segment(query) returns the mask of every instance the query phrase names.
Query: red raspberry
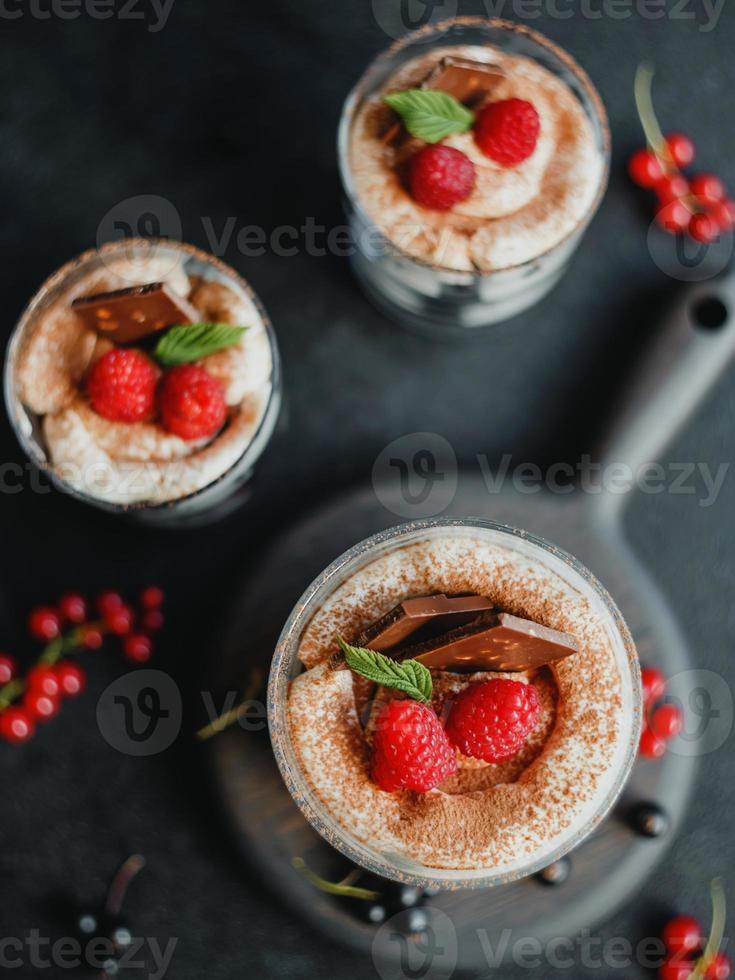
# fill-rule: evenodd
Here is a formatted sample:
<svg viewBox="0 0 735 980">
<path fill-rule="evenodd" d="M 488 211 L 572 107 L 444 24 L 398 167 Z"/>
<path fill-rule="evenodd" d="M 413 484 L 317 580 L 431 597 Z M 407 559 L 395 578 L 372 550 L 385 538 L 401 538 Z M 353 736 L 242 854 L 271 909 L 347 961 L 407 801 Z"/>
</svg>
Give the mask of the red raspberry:
<svg viewBox="0 0 735 980">
<path fill-rule="evenodd" d="M 484 154 L 505 167 L 513 167 L 524 161 L 534 152 L 540 132 L 540 120 L 534 105 L 530 102 L 515 98 L 489 103 L 479 112 L 475 125 L 475 140 Z"/>
<path fill-rule="evenodd" d="M 153 416 L 155 405 L 155 391 L 157 380 L 156 366 L 141 352 L 133 349 L 114 349 L 103 355 L 93 366 L 88 377 L 87 387 L 92 407 L 96 413 L 109 420 L 131 423 L 149 419 Z"/>
<path fill-rule="evenodd" d="M 519 751 L 527 737 L 537 724 L 540 716 L 540 704 L 536 687 L 511 680 L 495 679 L 487 682 L 472 684 L 459 694 L 448 716 L 446 730 L 450 742 L 457 747 L 462 754 L 491 763 L 512 757 Z"/>
<path fill-rule="evenodd" d="M 412 196 L 422 206 L 436 210 L 447 210 L 468 198 L 474 189 L 476 177 L 475 167 L 471 160 L 462 152 L 452 147 L 437 145 L 422 148 L 412 157 L 409 167 L 409 183 Z"/>
<path fill-rule="evenodd" d="M 378 717 L 375 730 L 371 773 L 374 780 L 382 789 L 388 792 L 404 789 L 422 793 L 428 792 L 456 771 L 456 756 L 436 715 L 429 707 L 412 700 L 395 700 L 385 706 Z"/>
<path fill-rule="evenodd" d="M 186 364 L 172 368 L 164 377 L 160 387 L 159 400 L 162 423 L 167 430 L 186 440 L 196 440 L 213 436 L 225 422 L 226 414 L 225 394 L 221 384 L 202 367 L 194 364 Z"/>
</svg>

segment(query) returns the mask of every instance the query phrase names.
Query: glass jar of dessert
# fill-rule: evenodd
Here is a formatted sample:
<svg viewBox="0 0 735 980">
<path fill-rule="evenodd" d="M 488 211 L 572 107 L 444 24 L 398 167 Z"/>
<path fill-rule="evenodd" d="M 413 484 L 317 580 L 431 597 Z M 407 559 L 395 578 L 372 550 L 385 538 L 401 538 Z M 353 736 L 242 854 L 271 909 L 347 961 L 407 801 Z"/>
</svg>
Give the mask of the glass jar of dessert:
<svg viewBox="0 0 735 980">
<path fill-rule="evenodd" d="M 10 341 L 5 372 L 5 398 L 10 421 L 25 452 L 59 489 L 100 508 L 157 524 L 177 524 L 208 519 L 237 502 L 273 432 L 281 403 L 279 354 L 272 326 L 252 288 L 232 269 L 198 248 L 168 240 L 126 239 L 84 253 L 57 271 L 43 284 L 22 315 Z"/>
<path fill-rule="evenodd" d="M 304 815 L 323 837 L 357 864 L 387 878 L 428 888 L 486 887 L 532 874 L 560 858 L 592 832 L 616 802 L 635 760 L 641 728 L 640 672 L 634 644 L 620 613 L 603 587 L 576 559 L 535 536 L 481 519 L 417 521 L 380 533 L 343 554 L 313 582 L 296 605 L 278 640 L 269 681 L 269 721 L 273 748 L 284 781 Z"/>
<path fill-rule="evenodd" d="M 587 75 L 567 53 L 538 33 L 518 24 L 478 17 L 461 17 L 408 34 L 375 60 L 349 96 L 340 123 L 338 153 L 346 206 L 353 236 L 353 268 L 367 293 L 381 309 L 402 323 L 424 332 L 470 336 L 472 331 L 513 317 L 540 301 L 559 280 L 604 194 L 609 173 L 610 137 L 604 105 Z"/>
</svg>

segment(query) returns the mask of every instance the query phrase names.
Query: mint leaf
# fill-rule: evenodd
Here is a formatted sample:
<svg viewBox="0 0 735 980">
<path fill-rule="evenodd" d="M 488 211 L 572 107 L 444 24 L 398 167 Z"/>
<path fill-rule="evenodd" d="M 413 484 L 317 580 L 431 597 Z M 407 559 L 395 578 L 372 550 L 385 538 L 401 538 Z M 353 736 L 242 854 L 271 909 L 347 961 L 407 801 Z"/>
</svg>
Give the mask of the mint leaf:
<svg viewBox="0 0 735 980">
<path fill-rule="evenodd" d="M 406 128 L 410 134 L 429 143 L 437 143 L 451 134 L 468 132 L 474 122 L 474 114 L 455 98 L 447 93 L 435 90 L 412 89 L 386 96 L 384 101 L 400 115 Z"/>
<path fill-rule="evenodd" d="M 195 324 L 174 326 L 167 330 L 155 347 L 154 357 L 165 366 L 171 366 L 194 362 L 239 342 L 247 327 L 238 326 L 222 323 L 199 323 Z"/>
<path fill-rule="evenodd" d="M 433 686 L 430 670 L 416 660 L 397 661 L 377 652 L 347 644 L 342 638 L 338 638 L 339 645 L 345 657 L 348 667 L 355 672 L 381 686 L 401 691 L 413 699 L 425 703 L 431 700 Z"/>
</svg>

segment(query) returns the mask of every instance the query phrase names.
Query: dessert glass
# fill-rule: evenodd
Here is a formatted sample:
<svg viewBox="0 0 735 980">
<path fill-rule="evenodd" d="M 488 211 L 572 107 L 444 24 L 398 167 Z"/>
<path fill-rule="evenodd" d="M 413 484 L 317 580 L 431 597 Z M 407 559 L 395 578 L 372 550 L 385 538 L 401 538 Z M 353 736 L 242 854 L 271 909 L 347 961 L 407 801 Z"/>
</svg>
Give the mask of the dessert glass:
<svg viewBox="0 0 735 980">
<path fill-rule="evenodd" d="M 604 819 L 620 795 L 635 760 L 641 731 L 642 703 L 639 665 L 633 642 L 620 613 L 604 587 L 573 556 L 528 533 L 489 521 L 470 519 L 417 521 L 384 531 L 360 543 L 334 561 L 307 589 L 288 618 L 277 644 L 271 668 L 268 691 L 268 715 L 272 745 L 281 774 L 295 802 L 312 826 L 332 845 L 357 865 L 386 878 L 420 886 L 445 889 L 490 887 L 528 876 L 548 866 L 583 841 Z M 475 537 L 479 536 L 543 570 L 583 599 L 601 626 L 614 658 L 620 681 L 620 717 L 613 764 L 593 800 L 587 802 L 579 815 L 560 833 L 540 843 L 531 856 L 496 867 L 480 867 L 472 870 L 437 868 L 420 863 L 407 854 L 382 850 L 356 838 L 337 820 L 309 785 L 293 743 L 287 711 L 291 681 L 304 669 L 298 656 L 302 635 L 316 612 L 353 574 L 375 561 L 416 543 L 446 536 Z"/>
<path fill-rule="evenodd" d="M 369 297 L 384 312 L 403 325 L 436 336 L 475 336 L 478 329 L 509 319 L 539 302 L 561 278 L 604 194 L 608 182 L 610 155 L 610 133 L 603 102 L 586 73 L 567 53 L 535 30 L 505 21 L 478 17 L 460 17 L 408 34 L 379 56 L 372 64 L 345 101 L 338 134 L 338 155 L 345 207 L 353 238 L 351 261 L 356 275 Z M 410 255 L 378 227 L 360 199 L 350 159 L 353 128 L 361 107 L 381 90 L 400 67 L 431 52 L 460 45 L 492 46 L 503 53 L 528 57 L 562 80 L 578 100 L 589 122 L 600 161 L 599 186 L 589 207 L 572 231 L 551 247 L 527 261 L 488 271 L 458 271 Z"/>
<path fill-rule="evenodd" d="M 274 431 L 281 404 L 281 379 L 280 360 L 274 330 L 262 305 L 250 286 L 234 270 L 211 255 L 192 246 L 170 240 L 128 238 L 87 251 L 60 268 L 45 281 L 21 315 L 9 342 L 5 367 L 4 390 L 7 413 L 17 438 L 32 463 L 43 472 L 57 489 L 102 510 L 129 517 L 143 523 L 164 526 L 195 524 L 218 517 L 234 508 L 248 491 L 246 486 L 253 473 L 254 465 L 265 449 Z M 143 260 L 154 257 L 165 269 L 170 257 L 170 268 L 180 264 L 186 273 L 200 277 L 204 281 L 224 284 L 237 295 L 246 296 L 255 307 L 261 319 L 266 333 L 272 366 L 270 392 L 257 428 L 236 462 L 200 489 L 163 502 L 134 501 L 129 503 L 112 502 L 84 491 L 63 478 L 52 465 L 43 436 L 40 417 L 23 404 L 18 386 L 18 369 L 25 339 L 50 306 L 74 284 L 119 259 Z M 175 481 L 175 470 L 172 465 L 172 477 Z"/>
</svg>

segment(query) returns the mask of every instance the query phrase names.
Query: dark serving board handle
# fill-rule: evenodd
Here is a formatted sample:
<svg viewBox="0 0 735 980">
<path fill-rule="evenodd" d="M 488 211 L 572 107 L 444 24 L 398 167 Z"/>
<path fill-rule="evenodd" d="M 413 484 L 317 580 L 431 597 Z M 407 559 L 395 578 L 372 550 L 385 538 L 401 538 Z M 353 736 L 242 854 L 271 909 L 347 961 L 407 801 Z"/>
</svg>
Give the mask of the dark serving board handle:
<svg viewBox="0 0 735 980">
<path fill-rule="evenodd" d="M 677 296 L 654 339 L 628 383 L 623 388 L 598 457 L 604 466 L 619 463 L 629 466 L 634 472 L 646 463 L 659 461 L 659 457 L 727 367 L 735 352 L 735 275 L 731 273 L 709 281 L 685 286 Z"/>
</svg>

